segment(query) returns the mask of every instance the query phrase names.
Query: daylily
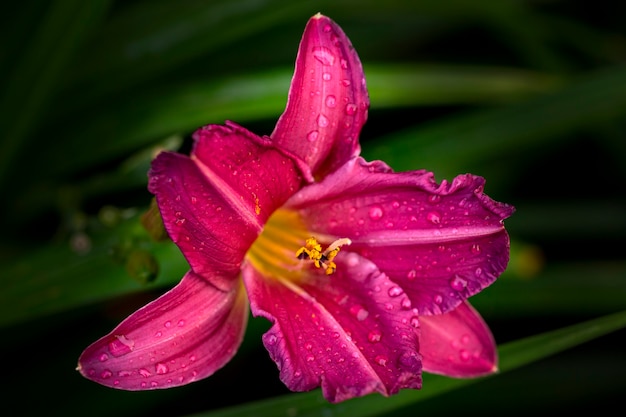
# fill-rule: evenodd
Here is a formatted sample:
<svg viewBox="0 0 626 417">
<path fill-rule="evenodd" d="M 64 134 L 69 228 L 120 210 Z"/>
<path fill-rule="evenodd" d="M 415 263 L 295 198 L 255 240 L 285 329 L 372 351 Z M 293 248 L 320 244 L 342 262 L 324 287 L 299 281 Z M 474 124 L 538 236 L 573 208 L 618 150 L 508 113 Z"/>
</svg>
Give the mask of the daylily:
<svg viewBox="0 0 626 417">
<path fill-rule="evenodd" d="M 421 370 L 457 377 L 475 377 L 496 371 L 497 352 L 490 329 L 466 300 L 493 282 L 506 269 L 510 243 L 502 221 L 513 213 L 512 206 L 496 202 L 483 193 L 484 179 L 468 174 L 437 184 L 432 173 L 423 170 L 396 173 L 382 161 L 367 162 L 360 157 L 359 133 L 366 120 L 369 101 L 361 63 L 348 38 L 334 21 L 317 13 L 308 21 L 298 53 L 286 108 L 270 137 L 260 137 L 233 123 L 206 126 L 195 132 L 191 156 L 165 151 L 156 156 L 149 174 L 149 189 L 155 196 L 166 230 L 191 266 L 178 285 L 125 319 L 113 331 L 88 347 L 81 355 L 78 368 L 84 376 L 106 386 L 129 390 L 170 388 L 208 377 L 232 359 L 241 343 L 249 312 L 272 322 L 262 341 L 279 368 L 281 380 L 293 391 L 310 390 L 320 386 L 327 401 L 337 402 L 375 392 L 388 396 L 406 388 L 421 388 Z"/>
</svg>

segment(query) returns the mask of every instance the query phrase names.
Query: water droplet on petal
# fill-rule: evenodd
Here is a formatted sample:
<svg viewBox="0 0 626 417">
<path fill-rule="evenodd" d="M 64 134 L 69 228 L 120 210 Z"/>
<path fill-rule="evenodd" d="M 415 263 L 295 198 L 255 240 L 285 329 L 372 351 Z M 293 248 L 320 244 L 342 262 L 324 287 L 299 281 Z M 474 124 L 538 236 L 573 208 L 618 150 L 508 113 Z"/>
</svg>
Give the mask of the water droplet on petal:
<svg viewBox="0 0 626 417">
<path fill-rule="evenodd" d="M 417 272 L 414 268 L 407 273 L 407 277 L 409 280 L 413 280 L 415 279 L 417 275 Z"/>
<path fill-rule="evenodd" d="M 394 286 L 390 288 L 389 287 L 388 294 L 391 297 L 396 297 L 404 293 L 403 289 L 397 286 Z"/>
<path fill-rule="evenodd" d="M 134 341 L 126 338 L 124 335 L 115 335 L 115 339 L 108 343 L 108 348 L 109 352 L 115 357 L 119 357 L 129 353 L 133 350 L 134 346 Z"/>
<path fill-rule="evenodd" d="M 434 296 L 434 302 L 437 304 L 442 304 L 443 300 L 443 297 L 439 294 L 438 294 Z"/>
<path fill-rule="evenodd" d="M 316 358 L 312 355 L 307 355 L 306 360 L 308 362 L 313 362 L 315 359 Z"/>
<path fill-rule="evenodd" d="M 354 115 L 356 112 L 357 108 L 356 104 L 351 103 L 347 103 L 345 107 L 345 111 L 347 115 Z"/>
<path fill-rule="evenodd" d="M 473 254 L 477 254 L 481 252 L 481 248 L 479 244 L 473 244 L 471 247 L 471 251 Z"/>
<path fill-rule="evenodd" d="M 107 379 L 111 377 L 113 375 L 111 371 L 107 369 L 102 371 L 101 376 L 103 379 Z"/>
<path fill-rule="evenodd" d="M 329 121 L 327 117 L 322 114 L 320 114 L 317 119 L 317 122 L 318 126 L 323 127 L 327 127 L 329 123 Z"/>
<path fill-rule="evenodd" d="M 441 197 L 438 195 L 433 195 L 435 194 L 428 196 L 428 201 L 431 203 L 438 203 L 440 201 Z"/>
<path fill-rule="evenodd" d="M 429 212 L 427 215 L 427 220 L 434 224 L 440 224 L 441 220 L 440 215 L 436 212 Z"/>
<path fill-rule="evenodd" d="M 270 345 L 275 345 L 277 341 L 277 336 L 274 334 L 270 334 L 267 339 L 267 343 Z"/>
<path fill-rule="evenodd" d="M 369 312 L 359 305 L 355 305 L 350 308 L 351 315 L 352 313 L 357 319 L 357 320 L 361 321 L 365 320 L 368 316 Z"/>
<path fill-rule="evenodd" d="M 408 298 L 404 298 L 401 303 L 401 307 L 406 310 L 411 309 L 412 305 L 412 304 L 411 300 L 407 297 Z"/>
<path fill-rule="evenodd" d="M 325 47 L 313 47 L 313 55 L 315 59 L 316 59 L 324 65 L 329 66 L 334 65 L 335 57 L 331 50 Z"/>
<path fill-rule="evenodd" d="M 450 285 L 453 289 L 457 291 L 461 291 L 466 288 L 467 284 L 466 280 L 457 275 L 455 275 L 450 281 Z"/>
<path fill-rule="evenodd" d="M 333 95 L 328 95 L 326 98 L 325 103 L 327 107 L 332 108 L 336 107 L 336 97 Z"/>
<path fill-rule="evenodd" d="M 138 371 L 140 375 L 146 378 L 151 376 L 152 374 L 151 372 L 144 368 L 142 368 Z"/>
<path fill-rule="evenodd" d="M 374 220 L 378 220 L 383 217 L 384 212 L 383 211 L 382 207 L 378 206 L 372 206 L 369 211 L 369 215 L 370 219 Z"/>
<path fill-rule="evenodd" d="M 386 356 L 382 355 L 377 355 L 375 358 L 375 362 L 378 364 L 382 366 L 386 366 L 388 359 Z"/>
<path fill-rule="evenodd" d="M 156 366 L 156 373 L 159 374 L 164 374 L 168 372 L 169 371 L 168 367 L 164 364 L 162 363 L 158 363 Z"/>
<path fill-rule="evenodd" d="M 378 342 L 381 340 L 382 334 L 380 330 L 376 329 L 371 331 L 370 331 L 368 335 L 368 341 L 374 343 Z"/>
<path fill-rule="evenodd" d="M 324 81 L 330 81 L 332 78 L 332 74 L 330 73 L 323 73 L 323 76 L 322 77 Z"/>
<path fill-rule="evenodd" d="M 108 361 L 109 357 L 107 354 L 103 353 L 99 356 L 99 361 L 102 362 Z"/>
<path fill-rule="evenodd" d="M 315 141 L 318 137 L 319 136 L 319 132 L 316 130 L 312 131 L 307 134 L 307 140 L 311 142 Z"/>
</svg>

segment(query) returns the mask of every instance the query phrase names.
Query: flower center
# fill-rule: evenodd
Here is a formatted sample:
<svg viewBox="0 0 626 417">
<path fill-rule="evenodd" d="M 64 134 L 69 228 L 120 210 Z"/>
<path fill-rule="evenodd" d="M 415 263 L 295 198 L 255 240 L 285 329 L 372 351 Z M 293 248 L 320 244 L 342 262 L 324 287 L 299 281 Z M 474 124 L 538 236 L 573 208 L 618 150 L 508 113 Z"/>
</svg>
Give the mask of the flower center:
<svg viewBox="0 0 626 417">
<path fill-rule="evenodd" d="M 306 266 L 310 265 L 324 269 L 328 276 L 336 271 L 336 265 L 333 260 L 340 250 L 341 246 L 351 244 L 350 239 L 317 234 L 316 237 L 312 237 L 298 213 L 294 211 L 283 209 L 279 209 L 269 218 L 262 232 L 246 254 L 246 259 L 260 272 L 267 277 L 276 276 L 294 281 L 300 278 Z M 322 249 L 322 243 L 330 242 L 325 250 Z"/>
</svg>

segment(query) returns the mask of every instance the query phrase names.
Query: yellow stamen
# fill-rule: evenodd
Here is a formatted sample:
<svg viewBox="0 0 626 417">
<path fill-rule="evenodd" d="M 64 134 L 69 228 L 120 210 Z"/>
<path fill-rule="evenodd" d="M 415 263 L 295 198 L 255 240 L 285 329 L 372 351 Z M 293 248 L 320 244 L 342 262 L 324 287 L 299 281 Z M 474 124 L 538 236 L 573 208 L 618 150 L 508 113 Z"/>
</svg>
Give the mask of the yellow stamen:
<svg viewBox="0 0 626 417">
<path fill-rule="evenodd" d="M 331 243 L 323 253 L 321 247 L 321 246 L 313 236 L 305 240 L 305 246 L 303 246 L 296 251 L 296 258 L 303 260 L 311 260 L 317 268 L 324 268 L 327 275 L 333 274 L 336 270 L 336 265 L 333 260 L 340 250 L 341 246 L 351 244 L 350 238 L 342 238 Z"/>
<path fill-rule="evenodd" d="M 254 268 L 268 278 L 273 278 L 296 282 L 307 276 L 302 266 L 302 261 L 309 262 L 317 268 L 322 268 L 329 275 L 335 272 L 337 267 L 334 260 L 342 245 L 348 245 L 352 242 L 346 238 L 335 240 L 324 251 L 317 238 L 322 242 L 331 242 L 336 237 L 328 235 L 317 235 L 317 237 L 311 237 L 310 233 L 297 212 L 283 209 L 278 209 L 268 220 L 261 234 L 253 244 L 246 255 L 246 260 L 252 264 Z"/>
</svg>

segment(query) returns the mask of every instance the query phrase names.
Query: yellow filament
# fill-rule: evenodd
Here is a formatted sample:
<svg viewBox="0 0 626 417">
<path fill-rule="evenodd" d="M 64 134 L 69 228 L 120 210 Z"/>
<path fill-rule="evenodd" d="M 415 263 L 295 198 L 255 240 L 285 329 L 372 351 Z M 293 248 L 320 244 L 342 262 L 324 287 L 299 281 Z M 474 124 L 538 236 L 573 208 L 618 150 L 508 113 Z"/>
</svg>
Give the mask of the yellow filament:
<svg viewBox="0 0 626 417">
<path fill-rule="evenodd" d="M 334 236 L 318 235 L 322 242 L 331 242 L 326 249 L 322 251 L 322 246 L 316 238 L 312 237 L 297 212 L 281 209 L 273 214 L 266 224 L 261 234 L 254 243 L 246 255 L 246 259 L 259 271 L 267 277 L 277 277 L 296 281 L 302 276 L 303 268 L 303 260 L 309 261 L 318 268 L 323 268 L 328 276 L 336 271 L 336 265 L 333 260 L 337 255 L 341 246 L 351 244 L 350 240 L 346 238 L 335 240 Z"/>
</svg>

